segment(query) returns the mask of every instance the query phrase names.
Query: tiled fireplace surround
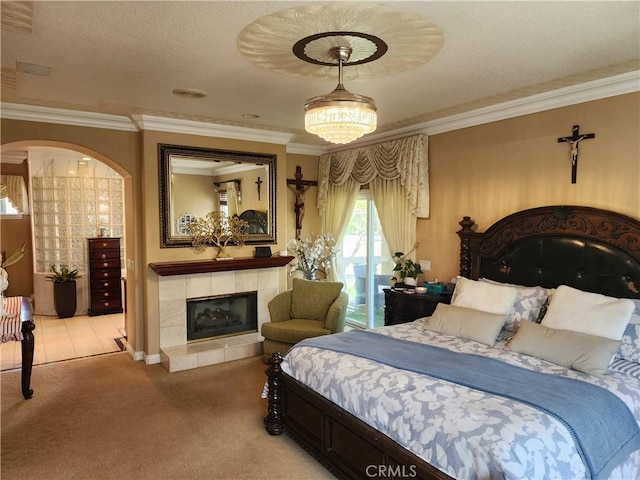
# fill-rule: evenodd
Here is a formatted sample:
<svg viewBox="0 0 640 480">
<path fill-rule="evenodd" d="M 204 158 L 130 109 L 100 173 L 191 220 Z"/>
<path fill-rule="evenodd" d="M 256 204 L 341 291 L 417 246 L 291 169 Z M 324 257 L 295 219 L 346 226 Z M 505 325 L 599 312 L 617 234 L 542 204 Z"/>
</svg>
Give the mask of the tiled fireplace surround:
<svg viewBox="0 0 640 480">
<path fill-rule="evenodd" d="M 167 273 L 168 268 L 177 264 L 151 264 L 151 268 L 159 274 L 158 281 L 160 344 L 161 363 L 171 372 L 175 372 L 255 356 L 262 354 L 262 343 L 264 339 L 259 333 L 263 323 L 269 321 L 268 302 L 278 293 L 287 287 L 280 288 L 280 282 L 287 277 L 282 274 L 283 266 L 269 266 L 261 262 L 257 268 L 247 268 L 247 258 L 240 262 L 241 270 L 233 270 L 239 261 L 232 260 L 224 261 L 227 271 L 211 271 L 197 272 L 197 270 L 207 270 L 202 263 L 194 263 L 196 272 L 192 273 L 175 273 L 191 269 L 186 265 Z M 187 343 L 186 310 L 186 299 L 235 293 L 248 291 L 257 291 L 258 332 Z M 275 263 L 287 263 L 286 257 Z"/>
</svg>

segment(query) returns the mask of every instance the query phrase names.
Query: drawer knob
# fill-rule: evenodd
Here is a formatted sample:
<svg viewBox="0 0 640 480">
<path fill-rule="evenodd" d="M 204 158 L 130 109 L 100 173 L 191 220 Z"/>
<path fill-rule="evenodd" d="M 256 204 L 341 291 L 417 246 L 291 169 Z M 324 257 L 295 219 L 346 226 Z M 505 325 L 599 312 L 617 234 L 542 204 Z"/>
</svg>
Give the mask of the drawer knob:
<svg viewBox="0 0 640 480">
<path fill-rule="evenodd" d="M 110 293 L 109 292 L 105 292 L 104 295 L 104 297 L 109 297 L 110 295 Z"/>
<path fill-rule="evenodd" d="M 103 285 L 104 287 L 108 287 L 109 286 L 109 282 L 104 282 Z"/>
<path fill-rule="evenodd" d="M 106 259 L 106 254 L 103 253 L 101 256 L 102 259 Z"/>
<path fill-rule="evenodd" d="M 103 264 L 104 267 L 107 267 L 108 265 L 107 261 L 106 263 L 105 261 Z"/>
</svg>

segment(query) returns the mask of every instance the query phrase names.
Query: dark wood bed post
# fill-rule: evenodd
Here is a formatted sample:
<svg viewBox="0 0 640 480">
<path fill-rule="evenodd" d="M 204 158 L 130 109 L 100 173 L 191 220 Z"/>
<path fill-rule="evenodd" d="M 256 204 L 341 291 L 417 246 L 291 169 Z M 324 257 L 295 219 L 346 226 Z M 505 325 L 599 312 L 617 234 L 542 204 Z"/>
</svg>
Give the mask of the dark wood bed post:
<svg viewBox="0 0 640 480">
<path fill-rule="evenodd" d="M 268 388 L 268 408 L 267 415 L 264 420 L 265 428 L 270 435 L 278 435 L 282 434 L 284 430 L 282 424 L 281 395 L 281 377 L 282 371 L 281 364 L 284 358 L 278 353 L 274 353 L 268 361 L 269 366 L 265 372 L 267 376 Z"/>
<path fill-rule="evenodd" d="M 22 329 L 23 339 L 21 343 L 22 359 L 22 367 L 21 378 L 22 394 L 25 399 L 31 399 L 33 395 L 33 389 L 30 388 L 31 377 L 34 353 L 34 337 L 33 330 L 35 329 L 35 325 L 32 319 L 22 322 Z"/>
<path fill-rule="evenodd" d="M 472 228 L 475 223 L 469 216 L 464 216 L 462 220 L 459 223 L 463 228 L 457 232 L 461 240 L 460 253 L 460 275 L 466 278 L 471 278 L 471 261 L 470 238 L 474 233 Z"/>
</svg>

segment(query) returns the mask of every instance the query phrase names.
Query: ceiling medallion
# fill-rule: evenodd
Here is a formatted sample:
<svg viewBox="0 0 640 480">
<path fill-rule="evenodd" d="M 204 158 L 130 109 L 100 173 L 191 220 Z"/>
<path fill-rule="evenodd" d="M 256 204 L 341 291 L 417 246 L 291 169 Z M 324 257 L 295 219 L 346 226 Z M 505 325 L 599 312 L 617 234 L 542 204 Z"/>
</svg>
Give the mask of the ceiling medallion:
<svg viewBox="0 0 640 480">
<path fill-rule="evenodd" d="M 238 37 L 237 46 L 242 55 L 257 66 L 275 72 L 315 78 L 335 78 L 335 67 L 338 63 L 333 61 L 328 53 L 330 48 L 338 45 L 330 43 L 331 37 L 325 37 L 327 32 L 340 32 L 348 34 L 348 44 L 353 50 L 348 67 L 343 74 L 347 80 L 375 78 L 395 74 L 418 67 L 426 63 L 437 54 L 444 44 L 444 36 L 439 26 L 422 16 L 409 10 L 402 10 L 393 6 L 366 2 L 329 2 L 325 3 L 313 3 L 283 10 L 261 17 L 243 28 Z M 373 39 L 382 40 L 392 54 L 388 54 L 374 61 L 359 63 L 361 49 L 366 53 L 377 43 Z M 301 40 L 309 39 L 306 55 L 311 58 L 324 57 L 318 62 L 300 61 L 301 57 L 294 52 L 291 47 Z"/>
<path fill-rule="evenodd" d="M 305 106 L 305 129 L 332 143 L 345 144 L 377 129 L 377 109 L 372 98 L 348 92 L 343 86 L 343 75 L 350 79 L 364 79 L 399 73 L 426 63 L 443 47 L 444 37 L 439 27 L 416 13 L 400 10 L 386 5 L 369 3 L 333 2 L 320 4 L 311 4 L 288 9 L 265 16 L 246 26 L 238 36 L 238 48 L 243 56 L 262 68 L 277 72 L 317 78 L 331 78 L 338 66 L 338 86 L 331 93 L 308 99 Z M 392 56 L 385 54 L 389 51 L 393 52 Z"/>
</svg>

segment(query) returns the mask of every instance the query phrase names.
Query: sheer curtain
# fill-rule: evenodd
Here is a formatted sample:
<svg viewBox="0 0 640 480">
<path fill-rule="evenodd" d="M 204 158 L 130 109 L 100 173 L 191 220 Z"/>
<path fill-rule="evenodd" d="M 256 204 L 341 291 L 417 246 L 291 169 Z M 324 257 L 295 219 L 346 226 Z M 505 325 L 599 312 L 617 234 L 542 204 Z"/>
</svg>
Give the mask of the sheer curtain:
<svg viewBox="0 0 640 480">
<path fill-rule="evenodd" d="M 239 196 L 239 192 L 235 181 L 226 182 L 227 195 L 228 215 L 230 217 L 236 214 L 240 214 Z"/>
<path fill-rule="evenodd" d="M 337 245 L 341 244 L 347 228 L 349 220 L 353 212 L 360 185 L 348 179 L 343 185 L 330 185 L 328 188 L 328 194 L 325 213 L 323 231 L 334 235 Z M 333 281 L 342 281 L 344 284 L 344 274 L 343 269 L 339 266 L 336 258 L 331 259 L 331 269 L 327 273 L 327 278 Z"/>
<path fill-rule="evenodd" d="M 342 234 L 353 209 L 358 186 L 369 183 L 391 256 L 397 251 L 408 253 L 415 245 L 417 217 L 428 218 L 430 207 L 428 165 L 428 138 L 424 135 L 416 135 L 369 146 L 326 154 L 320 157 L 318 180 L 318 206 L 321 216 L 325 217 L 325 231 L 333 227 L 333 231 L 329 230 L 337 236 L 338 228 L 344 223 Z M 332 197 L 338 192 L 334 187 L 351 184 L 356 185 L 352 198 L 344 195 L 340 201 L 335 201 Z M 351 202 L 347 210 L 343 202 L 347 200 Z"/>
<path fill-rule="evenodd" d="M 386 180 L 377 176 L 369 184 L 374 203 L 376 208 L 384 236 L 389 247 L 389 254 L 392 258 L 395 252 L 409 253 L 415 245 L 416 233 L 416 216 L 411 212 L 410 205 L 405 188 L 396 180 Z"/>
<path fill-rule="evenodd" d="M 29 214 L 28 196 L 24 178 L 18 175 L 0 175 L 0 198 L 8 198 L 8 199 L 16 210 L 22 214 Z"/>
</svg>

